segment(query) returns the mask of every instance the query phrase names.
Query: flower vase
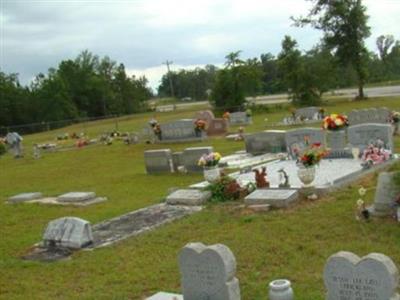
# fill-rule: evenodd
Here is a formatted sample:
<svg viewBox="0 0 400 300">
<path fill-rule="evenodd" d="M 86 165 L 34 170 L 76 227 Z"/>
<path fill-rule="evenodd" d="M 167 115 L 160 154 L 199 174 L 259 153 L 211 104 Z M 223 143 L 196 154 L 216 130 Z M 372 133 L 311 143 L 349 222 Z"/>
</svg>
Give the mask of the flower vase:
<svg viewBox="0 0 400 300">
<path fill-rule="evenodd" d="M 314 181 L 315 177 L 316 170 L 315 166 L 306 167 L 302 165 L 299 165 L 297 174 L 301 182 L 303 183 L 304 187 L 310 187 L 312 182 Z"/>
<path fill-rule="evenodd" d="M 292 290 L 290 281 L 285 279 L 280 279 L 270 282 L 269 287 L 269 299 L 272 300 L 292 300 L 294 299 L 294 295 L 293 290 Z"/>
<path fill-rule="evenodd" d="M 214 166 L 210 167 L 204 167 L 203 173 L 204 171 L 204 176 L 205 180 L 209 182 L 210 183 L 217 182 L 220 178 L 220 170 L 218 166 Z"/>
</svg>

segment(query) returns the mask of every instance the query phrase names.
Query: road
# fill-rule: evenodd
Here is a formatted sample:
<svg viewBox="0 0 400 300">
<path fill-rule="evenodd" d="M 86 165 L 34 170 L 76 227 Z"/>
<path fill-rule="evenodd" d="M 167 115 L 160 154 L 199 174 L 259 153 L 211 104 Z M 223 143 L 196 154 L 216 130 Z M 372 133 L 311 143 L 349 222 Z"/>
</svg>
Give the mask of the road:
<svg viewBox="0 0 400 300">
<path fill-rule="evenodd" d="M 400 85 L 394 85 L 396 86 L 373 87 L 365 88 L 364 91 L 365 95 L 369 97 L 387 97 L 400 96 Z M 271 104 L 288 103 L 288 94 L 275 94 L 273 95 L 252 97 L 248 97 L 246 100 L 253 101 L 257 104 Z M 358 88 L 349 88 L 347 89 L 340 89 L 324 94 L 325 97 L 338 98 L 348 98 L 355 97 L 358 93 Z M 176 104 L 176 109 L 183 109 L 194 106 L 206 105 L 209 101 L 198 101 L 196 102 L 180 103 Z M 172 105 L 158 106 L 160 108 L 171 106 Z M 399 105 L 400 107 L 400 100 Z"/>
</svg>

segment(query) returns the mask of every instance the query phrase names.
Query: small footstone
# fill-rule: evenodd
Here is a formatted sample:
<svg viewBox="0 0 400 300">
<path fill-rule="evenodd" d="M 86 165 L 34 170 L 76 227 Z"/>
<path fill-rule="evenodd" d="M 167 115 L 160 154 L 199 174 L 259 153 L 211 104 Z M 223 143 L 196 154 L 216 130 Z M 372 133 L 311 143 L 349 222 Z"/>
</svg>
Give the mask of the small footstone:
<svg viewBox="0 0 400 300">
<path fill-rule="evenodd" d="M 211 192 L 209 191 L 204 191 L 192 189 L 181 189 L 173 192 L 168 196 L 167 196 L 166 200 L 167 204 L 174 205 L 201 205 L 208 201 L 211 197 Z"/>
<path fill-rule="evenodd" d="M 183 296 L 179 294 L 168 293 L 164 292 L 158 292 L 158 293 L 150 297 L 145 299 L 146 300 L 183 300 Z"/>
<path fill-rule="evenodd" d="M 93 192 L 70 192 L 57 197 L 57 201 L 62 202 L 78 202 L 87 201 L 95 198 L 96 196 L 97 195 Z"/>
<path fill-rule="evenodd" d="M 16 203 L 28 201 L 33 200 L 35 200 L 43 197 L 42 193 L 38 192 L 34 192 L 32 193 L 24 193 L 13 196 L 8 199 L 9 202 L 12 203 Z"/>
<path fill-rule="evenodd" d="M 298 190 L 270 189 L 257 189 L 245 198 L 245 203 L 249 205 L 260 204 L 268 204 L 272 207 L 280 208 L 284 207 L 288 207 L 290 204 L 298 199 Z"/>
</svg>

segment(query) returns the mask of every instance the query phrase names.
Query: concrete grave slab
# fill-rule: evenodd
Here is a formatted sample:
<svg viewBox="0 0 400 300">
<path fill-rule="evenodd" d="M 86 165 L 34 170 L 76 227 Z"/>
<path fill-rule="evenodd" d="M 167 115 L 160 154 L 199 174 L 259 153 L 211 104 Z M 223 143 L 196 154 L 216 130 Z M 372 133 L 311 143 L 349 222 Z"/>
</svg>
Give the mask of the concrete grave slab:
<svg viewBox="0 0 400 300">
<path fill-rule="evenodd" d="M 211 197 L 211 192 L 209 191 L 204 191 L 193 189 L 181 189 L 173 192 L 169 195 L 167 196 L 166 200 L 167 204 L 174 205 L 186 205 L 193 206 L 202 205 L 206 203 Z"/>
<path fill-rule="evenodd" d="M 298 190 L 278 189 L 258 189 L 245 197 L 245 203 L 249 205 L 260 204 L 268 204 L 272 207 L 279 208 L 287 207 L 297 200 L 299 196 Z"/>
<path fill-rule="evenodd" d="M 24 193 L 18 194 L 9 198 L 8 197 L 8 202 L 11 203 L 16 203 L 29 201 L 42 198 L 43 196 L 43 194 L 39 192 L 32 192 L 30 193 Z"/>
<path fill-rule="evenodd" d="M 82 202 L 94 199 L 95 197 L 96 199 L 96 194 L 93 192 L 68 192 L 70 193 L 66 193 L 57 197 L 57 201 L 60 202 Z"/>
<path fill-rule="evenodd" d="M 154 295 L 145 299 L 146 300 L 183 300 L 183 296 L 179 294 L 176 294 L 164 292 L 159 292 Z"/>
</svg>

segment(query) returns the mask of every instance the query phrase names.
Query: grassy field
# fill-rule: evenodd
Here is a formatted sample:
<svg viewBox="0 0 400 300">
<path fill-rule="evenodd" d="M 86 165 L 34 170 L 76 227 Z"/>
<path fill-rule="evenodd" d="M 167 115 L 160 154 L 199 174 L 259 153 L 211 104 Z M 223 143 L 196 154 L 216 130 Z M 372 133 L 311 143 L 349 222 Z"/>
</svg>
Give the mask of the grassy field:
<svg viewBox="0 0 400 300">
<path fill-rule="evenodd" d="M 22 159 L 16 161 L 9 155 L 2 157 L 0 163 L 0 299 L 141 299 L 160 290 L 180 292 L 180 283 L 177 256 L 180 249 L 188 242 L 200 241 L 207 244 L 220 243 L 226 244 L 236 255 L 242 299 L 265 299 L 267 294 L 267 282 L 277 278 L 286 277 L 292 281 L 297 300 L 324 299 L 322 273 L 325 261 L 332 254 L 340 250 L 347 250 L 362 255 L 372 252 L 381 252 L 391 257 L 400 267 L 400 233 L 397 222 L 389 219 L 360 223 L 354 219 L 355 202 L 358 198 L 357 190 L 361 184 L 369 189 L 365 199 L 371 203 L 375 192 L 376 174 L 315 202 L 302 202 L 289 209 L 257 215 L 237 207 L 241 203 L 216 204 L 210 205 L 202 212 L 162 227 L 156 230 L 103 249 L 77 252 L 70 260 L 50 264 L 24 261 L 19 258 L 35 243 L 40 241 L 44 229 L 49 221 L 62 216 L 76 216 L 95 223 L 162 201 L 170 187 L 183 187 L 201 180 L 201 175 L 145 175 L 143 150 L 167 147 L 178 151 L 187 147 L 202 145 L 197 143 L 166 145 L 150 145 L 142 143 L 130 147 L 116 141 L 111 147 L 101 145 L 55 153 L 44 153 L 42 159 L 34 160 L 30 154 L 33 143 L 51 142 L 60 133 L 85 131 L 92 137 L 115 128 L 115 119 L 84 124 L 79 124 L 55 131 L 25 136 L 24 145 L 28 154 Z M 47 195 L 55 195 L 74 190 L 94 191 L 99 195 L 108 197 L 109 201 L 97 205 L 80 208 L 24 204 L 10 205 L 3 202 L 11 195 L 22 192 L 40 191 Z M 394 109 L 400 109 L 400 97 L 356 102 L 345 100 L 328 101 L 324 106 L 328 112 L 347 112 L 354 108 L 385 106 Z M 289 114 L 286 106 L 273 106 L 268 113 L 254 113 L 253 125 L 246 127 L 246 133 L 279 127 L 270 126 Z M 153 114 L 142 114 L 118 119 L 119 131 L 141 131 Z M 226 141 L 222 138 L 213 138 L 201 144 L 211 145 L 223 154 L 228 154 L 245 148 L 243 142 Z M 156 117 L 162 122 L 179 118 L 191 118 L 195 111 L 188 110 L 165 113 L 157 113 Z M 400 152 L 400 137 L 395 139 L 397 152 Z M 230 128 L 234 133 L 238 128 Z"/>
</svg>

